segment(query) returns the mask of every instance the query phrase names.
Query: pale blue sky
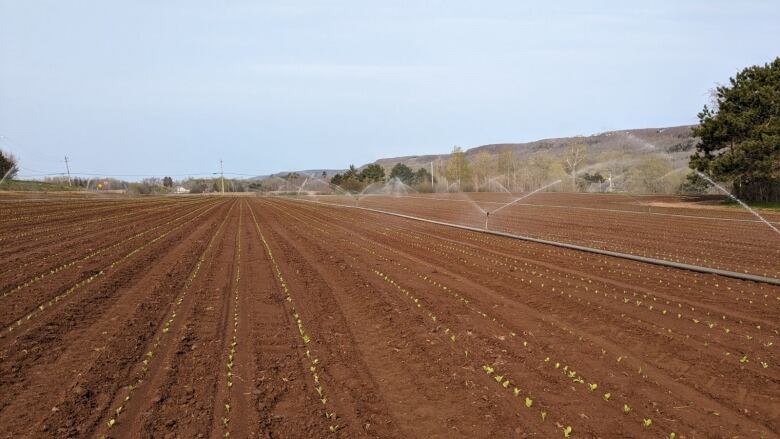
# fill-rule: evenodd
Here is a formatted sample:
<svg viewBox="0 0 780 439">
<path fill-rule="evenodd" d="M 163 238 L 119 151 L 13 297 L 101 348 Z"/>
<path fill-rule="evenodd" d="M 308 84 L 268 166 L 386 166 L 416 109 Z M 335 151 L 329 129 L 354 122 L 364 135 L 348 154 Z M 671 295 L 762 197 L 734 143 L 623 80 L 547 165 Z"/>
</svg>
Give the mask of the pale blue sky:
<svg viewBox="0 0 780 439">
<path fill-rule="evenodd" d="M 228 2 L 154 1 L 0 0 L 0 147 L 11 150 L 22 160 L 23 175 L 63 171 L 62 155 L 70 156 L 75 173 L 173 175 L 215 171 L 222 157 L 226 171 L 254 175 L 290 169 L 337 168 L 390 156 L 447 152 L 456 144 L 467 148 L 487 143 L 524 141 L 617 129 L 692 124 L 715 83 L 723 83 L 744 66 L 766 63 L 780 54 L 780 3 L 773 1 L 603 1 L 599 2 L 439 1 L 232 1 Z"/>
</svg>

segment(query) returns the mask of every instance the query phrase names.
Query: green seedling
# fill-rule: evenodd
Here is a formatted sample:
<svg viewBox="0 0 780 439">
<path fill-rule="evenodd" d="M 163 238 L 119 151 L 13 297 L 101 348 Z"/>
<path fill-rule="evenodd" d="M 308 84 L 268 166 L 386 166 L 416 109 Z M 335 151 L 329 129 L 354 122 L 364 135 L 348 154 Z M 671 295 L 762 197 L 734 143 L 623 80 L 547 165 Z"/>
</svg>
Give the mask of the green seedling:
<svg viewBox="0 0 780 439">
<path fill-rule="evenodd" d="M 573 430 L 571 426 L 566 426 L 563 430 L 564 436 L 565 438 L 569 438 Z"/>
</svg>

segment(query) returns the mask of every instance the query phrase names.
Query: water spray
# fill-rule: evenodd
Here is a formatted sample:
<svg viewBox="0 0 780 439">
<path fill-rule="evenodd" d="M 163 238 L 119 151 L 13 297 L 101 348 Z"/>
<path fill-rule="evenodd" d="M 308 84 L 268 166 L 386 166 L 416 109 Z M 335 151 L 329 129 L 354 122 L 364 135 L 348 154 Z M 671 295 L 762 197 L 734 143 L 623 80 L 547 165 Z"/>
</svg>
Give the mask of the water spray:
<svg viewBox="0 0 780 439">
<path fill-rule="evenodd" d="M 537 193 L 552 186 L 561 182 L 560 179 L 539 188 L 535 189 L 535 190 L 508 203 L 507 203 L 492 211 L 493 214 L 511 205 L 516 203 Z M 485 228 L 487 231 L 488 227 L 489 216 L 491 212 L 487 211 L 484 211 L 486 215 Z"/>
<path fill-rule="evenodd" d="M 741 200 L 732 194 L 705 174 L 697 170 L 693 170 L 696 174 L 707 181 L 715 187 L 724 193 L 729 197 L 738 203 L 746 209 L 769 227 L 776 233 L 780 236 L 780 231 L 773 225 Z"/>
<path fill-rule="evenodd" d="M 3 176 L 0 180 L 0 184 L 4 183 L 3 182 L 10 173 L 15 170 L 16 167 L 15 166 L 11 166 Z"/>
<path fill-rule="evenodd" d="M 308 181 L 309 177 L 307 177 L 304 181 L 299 188 L 297 192 L 297 196 L 300 196 L 301 191 Z"/>
</svg>

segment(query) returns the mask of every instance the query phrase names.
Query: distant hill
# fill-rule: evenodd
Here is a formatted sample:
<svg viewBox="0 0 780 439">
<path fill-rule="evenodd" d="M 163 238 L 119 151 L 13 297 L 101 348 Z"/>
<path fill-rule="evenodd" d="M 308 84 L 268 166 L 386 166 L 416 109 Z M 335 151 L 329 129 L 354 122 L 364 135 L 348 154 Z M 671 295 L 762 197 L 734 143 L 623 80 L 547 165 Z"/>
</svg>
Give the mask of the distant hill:
<svg viewBox="0 0 780 439">
<path fill-rule="evenodd" d="M 248 180 L 262 180 L 268 178 L 274 177 L 278 177 L 282 178 L 291 173 L 296 173 L 303 177 L 308 177 L 313 176 L 319 178 L 321 178 L 323 172 L 325 172 L 328 179 L 329 179 L 338 173 L 342 173 L 346 171 L 346 169 L 312 169 L 308 170 L 288 171 L 274 173 L 274 174 L 252 177 Z"/>
<path fill-rule="evenodd" d="M 500 181 L 513 190 L 528 190 L 538 187 L 545 182 L 568 178 L 562 165 L 564 152 L 573 141 L 586 145 L 585 159 L 578 167 L 578 175 L 599 174 L 618 190 L 623 189 L 651 193 L 670 193 L 677 189 L 689 171 L 687 163 L 699 139 L 692 136 L 691 125 L 660 128 L 647 128 L 611 131 L 585 136 L 544 139 L 525 143 L 512 143 L 490 144 L 469 148 L 464 151 L 468 162 L 475 163 L 476 154 L 488 153 L 491 163 L 487 180 L 497 176 L 497 161 L 499 153 L 511 149 L 514 161 L 511 179 L 507 177 Z M 373 162 L 385 168 L 387 173 L 396 163 L 402 163 L 415 170 L 424 167 L 427 171 L 433 163 L 436 179 L 445 174 L 446 164 L 450 157 L 449 153 L 381 158 Z M 302 184 L 309 176 L 320 178 L 325 171 L 327 181 L 337 173 L 344 173 L 345 169 L 314 169 L 298 171 L 299 179 L 288 181 L 277 178 L 274 184 L 280 187 L 294 186 L 293 183 Z M 290 172 L 286 171 L 266 176 L 257 176 L 255 180 L 266 180 L 285 176 Z M 600 185 L 586 190 L 604 190 L 604 183 Z M 364 164 L 357 169 L 364 169 L 369 164 Z"/>
<path fill-rule="evenodd" d="M 470 161 L 479 152 L 484 151 L 494 156 L 504 149 L 511 149 L 516 159 L 525 160 L 534 153 L 547 152 L 560 155 L 571 142 L 578 140 L 587 145 L 591 166 L 601 157 L 605 159 L 622 155 L 622 159 L 630 160 L 649 153 L 662 154 L 670 160 L 675 168 L 687 167 L 688 159 L 697 141 L 691 134 L 691 125 L 663 128 L 647 128 L 604 132 L 588 136 L 545 139 L 524 143 L 489 144 L 475 147 L 465 150 L 466 156 Z M 374 162 L 388 169 L 398 163 L 402 163 L 413 169 L 430 166 L 431 162 L 446 161 L 451 154 L 437 154 L 431 155 L 407 156 L 379 159 Z"/>
</svg>

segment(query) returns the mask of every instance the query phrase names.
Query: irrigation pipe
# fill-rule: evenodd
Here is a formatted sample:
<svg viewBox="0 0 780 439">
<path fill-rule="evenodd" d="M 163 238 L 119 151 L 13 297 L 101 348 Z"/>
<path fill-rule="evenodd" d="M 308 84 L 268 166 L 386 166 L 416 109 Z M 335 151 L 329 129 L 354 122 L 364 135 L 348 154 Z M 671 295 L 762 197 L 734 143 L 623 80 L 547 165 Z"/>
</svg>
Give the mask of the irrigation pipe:
<svg viewBox="0 0 780 439">
<path fill-rule="evenodd" d="M 399 213 L 364 207 L 334 204 L 317 201 L 294 198 L 289 199 L 335 207 L 358 209 L 439 225 L 515 239 L 580 251 L 609 256 L 646 263 L 708 274 L 713 274 L 737 279 L 770 284 L 780 286 L 780 279 L 694 265 L 612 251 L 542 239 L 527 236 L 463 225 L 423 218 Z"/>
</svg>

